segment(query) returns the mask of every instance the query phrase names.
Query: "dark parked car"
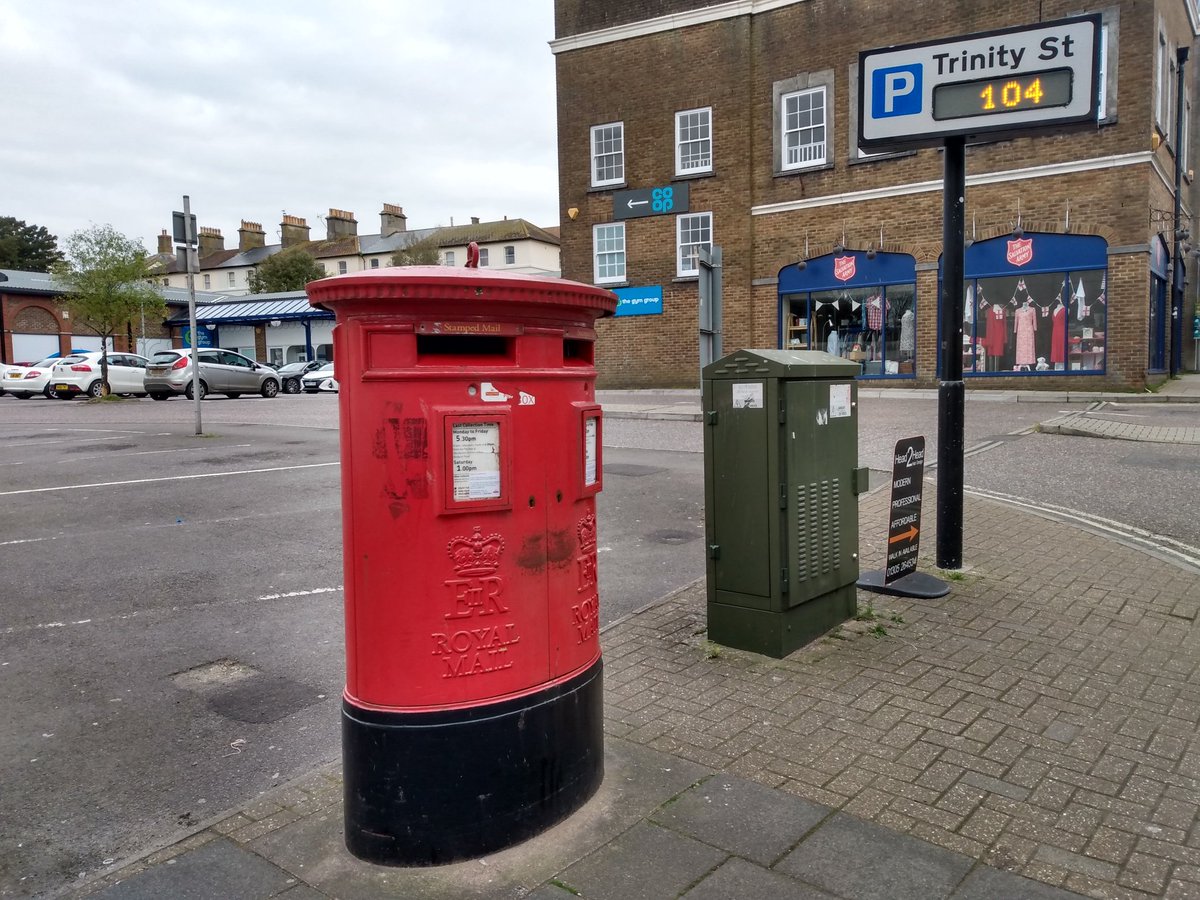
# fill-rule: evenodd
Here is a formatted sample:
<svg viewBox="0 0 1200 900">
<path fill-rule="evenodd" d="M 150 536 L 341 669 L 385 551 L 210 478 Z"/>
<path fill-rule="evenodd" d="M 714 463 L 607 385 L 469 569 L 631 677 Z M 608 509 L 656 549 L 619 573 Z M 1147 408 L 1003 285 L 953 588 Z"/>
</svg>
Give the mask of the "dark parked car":
<svg viewBox="0 0 1200 900">
<path fill-rule="evenodd" d="M 280 366 L 277 373 L 281 381 L 281 388 L 284 393 L 294 394 L 301 392 L 301 378 L 309 372 L 319 368 L 325 364 L 325 360 L 312 360 L 305 362 L 294 362 Z"/>
</svg>

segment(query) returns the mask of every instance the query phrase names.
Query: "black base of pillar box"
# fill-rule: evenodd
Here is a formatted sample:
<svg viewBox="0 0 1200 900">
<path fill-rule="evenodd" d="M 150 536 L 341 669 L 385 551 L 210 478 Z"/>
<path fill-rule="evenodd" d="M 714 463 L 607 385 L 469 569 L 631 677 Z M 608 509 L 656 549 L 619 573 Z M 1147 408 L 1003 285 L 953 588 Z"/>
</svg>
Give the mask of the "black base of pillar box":
<svg viewBox="0 0 1200 900">
<path fill-rule="evenodd" d="M 464 709 L 412 714 L 364 710 L 344 700 L 342 722 L 346 846 L 359 859 L 386 865 L 432 866 L 473 858 L 519 843 L 546 830 L 582 806 L 598 788 L 603 778 L 603 725 L 602 662 L 598 662 L 570 681 L 522 698 Z"/>
</svg>

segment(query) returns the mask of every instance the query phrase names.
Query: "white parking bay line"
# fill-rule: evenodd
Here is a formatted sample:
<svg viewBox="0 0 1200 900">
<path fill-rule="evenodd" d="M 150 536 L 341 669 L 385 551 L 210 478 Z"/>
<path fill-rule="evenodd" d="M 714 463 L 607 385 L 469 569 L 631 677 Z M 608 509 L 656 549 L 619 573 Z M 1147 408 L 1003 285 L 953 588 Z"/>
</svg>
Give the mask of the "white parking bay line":
<svg viewBox="0 0 1200 900">
<path fill-rule="evenodd" d="M 181 608 L 176 606 L 166 610 L 142 610 L 119 615 L 101 616 L 69 621 L 53 621 L 20 626 L 0 626 L 0 635 L 10 635 L 20 632 L 63 629 L 74 626 L 89 625 L 101 626 L 113 622 L 119 623 L 135 618 L 142 620 L 157 614 L 176 613 L 190 609 L 228 605 L 239 605 L 297 598 L 341 592 L 344 588 L 340 585 L 335 587 L 321 587 L 305 590 L 267 594 L 248 600 L 244 598 L 205 601 L 197 607 Z M 9 665 L 6 661 L 0 665 Z"/>
<path fill-rule="evenodd" d="M 208 447 L 194 447 L 190 448 L 183 448 L 159 450 L 119 452 L 94 456 L 74 457 L 67 462 L 72 463 L 84 460 L 99 459 L 111 459 L 125 456 L 188 452 L 209 452 L 214 448 Z M 226 445 L 220 449 L 245 448 L 253 445 L 247 444 Z"/>
<path fill-rule="evenodd" d="M 240 470 L 161 477 L 73 485 L 63 485 L 51 487 L 0 492 L 0 497 L 50 492 L 154 483 L 242 475 L 267 473 L 336 466 L 340 465 L 339 461 L 322 463 L 244 470 Z"/>
<path fill-rule="evenodd" d="M 53 440 L 32 441 L 9 444 L 5 447 L 21 447 L 68 443 L 77 444 L 119 440 L 119 437 L 92 438 L 68 438 Z"/>
</svg>

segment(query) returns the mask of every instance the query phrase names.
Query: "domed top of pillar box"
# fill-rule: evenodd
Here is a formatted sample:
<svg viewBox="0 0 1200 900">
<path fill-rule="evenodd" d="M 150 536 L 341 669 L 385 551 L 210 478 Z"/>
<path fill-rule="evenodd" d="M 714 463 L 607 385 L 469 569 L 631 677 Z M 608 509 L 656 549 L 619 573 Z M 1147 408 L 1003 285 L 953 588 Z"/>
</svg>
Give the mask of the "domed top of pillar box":
<svg viewBox="0 0 1200 900">
<path fill-rule="evenodd" d="M 617 297 L 608 290 L 559 278 L 462 267 L 430 266 L 409 266 L 376 269 L 326 278 L 309 283 L 306 289 L 311 305 L 334 313 L 337 317 L 363 315 L 392 315 L 400 317 L 436 315 L 493 316 L 503 319 L 531 317 L 537 319 L 581 316 L 590 320 L 615 314 Z"/>
</svg>

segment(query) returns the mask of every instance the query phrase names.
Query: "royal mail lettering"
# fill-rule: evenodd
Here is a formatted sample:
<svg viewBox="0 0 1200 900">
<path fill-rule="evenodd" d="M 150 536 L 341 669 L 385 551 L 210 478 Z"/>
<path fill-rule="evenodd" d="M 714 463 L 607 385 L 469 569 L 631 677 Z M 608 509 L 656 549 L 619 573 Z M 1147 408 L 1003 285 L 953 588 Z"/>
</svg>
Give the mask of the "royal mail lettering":
<svg viewBox="0 0 1200 900">
<path fill-rule="evenodd" d="M 572 607 L 573 621 L 579 635 L 579 643 L 583 643 L 595 637 L 598 632 L 599 611 L 598 606 L 598 597 L 593 596 L 586 599 L 579 604 Z"/>
<path fill-rule="evenodd" d="M 450 632 L 436 632 L 431 635 L 433 642 L 433 655 L 441 657 L 444 667 L 441 677 L 450 678 L 476 675 L 512 668 L 514 660 L 509 657 L 509 648 L 520 642 L 520 636 L 516 634 L 516 624 L 511 622 L 496 625 Z"/>
</svg>

